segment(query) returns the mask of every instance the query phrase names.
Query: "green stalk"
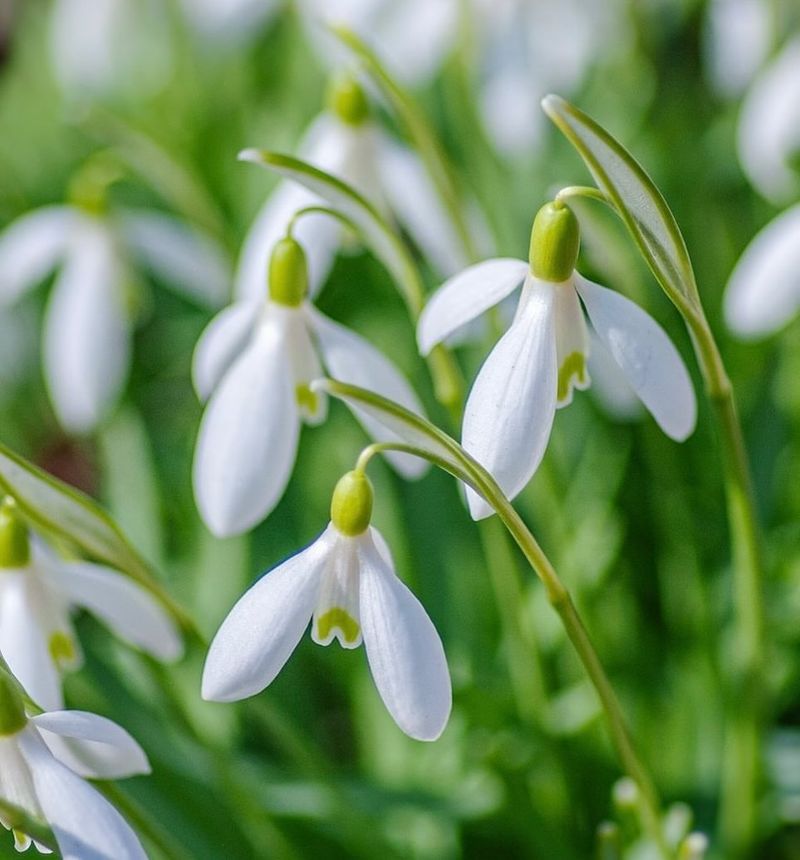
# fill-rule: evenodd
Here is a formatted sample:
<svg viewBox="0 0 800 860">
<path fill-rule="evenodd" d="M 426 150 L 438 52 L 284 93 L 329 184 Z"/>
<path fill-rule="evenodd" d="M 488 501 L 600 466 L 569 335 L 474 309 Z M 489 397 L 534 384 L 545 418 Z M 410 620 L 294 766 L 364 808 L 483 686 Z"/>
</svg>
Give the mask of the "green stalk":
<svg viewBox="0 0 800 860">
<path fill-rule="evenodd" d="M 360 397 L 374 407 L 378 406 L 404 422 L 417 434 L 423 433 L 436 443 L 437 453 L 414 445 L 394 443 L 376 443 L 363 450 L 355 469 L 363 471 L 372 455 L 391 450 L 402 451 L 428 460 L 471 486 L 486 499 L 516 542 L 545 588 L 548 600 L 557 613 L 588 677 L 595 689 L 604 712 L 613 744 L 624 770 L 636 783 L 641 792 L 643 824 L 663 859 L 670 860 L 672 854 L 666 842 L 661 824 L 661 803 L 654 783 L 634 746 L 619 701 L 569 593 L 546 555 L 494 478 L 454 440 L 425 420 L 378 396 L 345 384 L 329 381 L 326 386 L 329 393 L 342 397 L 344 391 L 353 399 Z"/>
<path fill-rule="evenodd" d="M 7 827 L 25 834 L 33 840 L 51 851 L 55 857 L 61 857 L 52 830 L 44 823 L 31 816 L 21 808 L 5 800 L 0 797 L 0 812 Z"/>
</svg>

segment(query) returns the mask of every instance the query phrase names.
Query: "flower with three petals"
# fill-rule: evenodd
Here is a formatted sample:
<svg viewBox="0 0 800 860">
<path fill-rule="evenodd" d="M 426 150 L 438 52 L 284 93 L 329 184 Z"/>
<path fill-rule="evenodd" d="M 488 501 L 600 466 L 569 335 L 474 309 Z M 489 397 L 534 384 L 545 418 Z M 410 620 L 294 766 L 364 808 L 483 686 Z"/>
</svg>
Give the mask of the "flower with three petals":
<svg viewBox="0 0 800 860">
<path fill-rule="evenodd" d="M 194 462 L 194 491 L 200 513 L 211 531 L 221 537 L 243 532 L 265 518 L 282 497 L 295 463 L 301 423 L 318 424 L 325 419 L 327 404 L 325 396 L 312 391 L 311 383 L 323 375 L 323 364 L 334 378 L 377 392 L 421 415 L 423 409 L 412 389 L 399 370 L 372 344 L 317 311 L 306 298 L 308 282 L 306 256 L 297 240 L 287 237 L 276 244 L 269 267 L 269 299 L 239 301 L 220 313 L 203 333 L 195 351 L 193 373 L 197 394 L 208 403 L 200 427 Z M 390 462 L 407 478 L 419 477 L 425 470 L 425 464 L 406 454 L 389 455 Z M 357 411 L 356 416 L 370 435 L 379 440 L 390 436 L 377 420 Z"/>
<path fill-rule="evenodd" d="M 28 530 L 19 517 L 13 500 L 6 498 L 0 506 L 0 654 L 34 701 L 48 711 L 63 708 L 62 672 L 77 668 L 81 662 L 81 651 L 70 617 L 72 608 L 84 608 L 102 621 L 120 638 L 163 661 L 175 661 L 182 655 L 182 641 L 174 623 L 150 592 L 112 568 L 83 561 L 65 561 L 47 548 L 41 540 L 29 540 Z"/>
<path fill-rule="evenodd" d="M 389 713 L 404 733 L 418 740 L 436 740 L 444 729 L 452 706 L 451 685 L 443 646 L 431 621 L 420 603 L 395 574 L 389 549 L 379 532 L 369 524 L 372 506 L 372 488 L 363 473 L 350 472 L 340 480 L 334 493 L 329 527 L 311 545 L 264 576 L 242 596 L 222 624 L 211 645 L 203 673 L 202 696 L 209 701 L 233 701 L 252 696 L 267 687 L 279 673 L 311 622 L 312 639 L 323 646 L 337 639 L 344 648 L 353 649 L 363 642 L 373 680 Z"/>
<path fill-rule="evenodd" d="M 146 860 L 146 855 L 135 833 L 119 813 L 87 780 L 92 779 L 116 779 L 151 772 L 145 752 L 126 731 L 111 720 L 83 711 L 53 711 L 29 717 L 25 712 L 20 690 L 5 670 L 0 669 L 0 798 L 48 825 L 52 830 L 62 857 L 67 860 Z M 31 837 L 15 828 L 13 834 L 17 851 L 24 851 L 32 844 Z M 32 843 L 41 853 L 51 853 L 43 845 Z M 12 828 L 0 812 L 0 822 L 8 829 Z"/>
<path fill-rule="evenodd" d="M 119 209 L 105 213 L 101 190 L 81 188 L 83 198 L 74 205 L 47 206 L 20 217 L 0 235 L 0 310 L 15 303 L 55 269 L 59 270 L 44 313 L 43 356 L 45 380 L 58 421 L 69 433 L 90 433 L 109 412 L 124 388 L 130 363 L 133 322 L 130 310 L 130 287 L 135 283 L 134 264 L 138 264 L 192 300 L 217 308 L 228 294 L 230 278 L 226 258 L 217 244 L 168 215 L 145 210 Z M 83 185 L 102 185 L 114 179 L 96 175 L 107 171 L 106 166 L 90 162 L 83 174 Z"/>
<path fill-rule="evenodd" d="M 583 312 L 637 395 L 667 435 L 680 442 L 692 433 L 696 419 L 696 402 L 691 380 L 680 356 L 662 328 L 638 306 L 620 294 L 589 281 L 574 270 L 579 246 L 578 221 L 566 205 L 548 204 L 537 214 L 532 233 L 530 263 L 515 259 L 492 259 L 471 267 L 445 283 L 432 297 L 420 318 L 417 335 L 420 349 L 423 355 L 462 326 L 502 300 L 523 283 L 515 320 L 486 359 L 471 389 L 465 409 L 461 443 L 493 476 L 511 499 L 529 483 L 546 450 L 556 409 L 570 404 L 574 389 L 586 389 L 590 383 L 586 365 L 589 347 L 588 329 Z M 470 511 L 474 519 L 482 519 L 493 512 L 483 499 L 467 487 Z"/>
</svg>

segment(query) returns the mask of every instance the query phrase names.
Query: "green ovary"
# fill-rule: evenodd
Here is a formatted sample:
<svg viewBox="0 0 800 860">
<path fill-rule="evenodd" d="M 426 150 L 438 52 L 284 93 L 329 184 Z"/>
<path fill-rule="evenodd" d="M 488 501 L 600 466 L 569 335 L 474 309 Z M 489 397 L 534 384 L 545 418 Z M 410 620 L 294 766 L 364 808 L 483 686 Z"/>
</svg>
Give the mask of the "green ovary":
<svg viewBox="0 0 800 860">
<path fill-rule="evenodd" d="M 557 396 L 559 401 L 566 399 L 569 393 L 571 380 L 574 376 L 579 384 L 585 384 L 587 380 L 585 358 L 583 354 L 579 352 L 573 352 L 568 355 L 561 365 L 559 369 L 557 391 Z"/>
<path fill-rule="evenodd" d="M 319 639 L 324 641 L 331 635 L 332 631 L 338 628 L 344 637 L 345 641 L 349 644 L 356 643 L 360 632 L 359 624 L 349 615 L 347 611 L 338 607 L 329 610 L 317 619 L 317 635 Z"/>
<path fill-rule="evenodd" d="M 75 661 L 77 656 L 72 638 L 70 635 L 62 631 L 57 631 L 50 636 L 49 643 L 49 651 L 54 662 L 60 666 L 70 665 Z"/>
</svg>

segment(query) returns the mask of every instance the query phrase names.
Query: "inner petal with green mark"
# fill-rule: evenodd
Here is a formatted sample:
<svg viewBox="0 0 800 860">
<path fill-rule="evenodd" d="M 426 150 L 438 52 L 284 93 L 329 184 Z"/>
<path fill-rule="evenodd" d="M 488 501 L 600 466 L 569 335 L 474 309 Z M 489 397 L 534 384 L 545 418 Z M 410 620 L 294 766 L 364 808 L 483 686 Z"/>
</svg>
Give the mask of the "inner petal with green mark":
<svg viewBox="0 0 800 860">
<path fill-rule="evenodd" d="M 589 378 L 587 373 L 585 356 L 579 352 L 571 352 L 564 360 L 559 367 L 557 390 L 557 398 L 559 402 L 570 401 L 572 389 L 577 388 L 582 389 L 587 387 L 589 383 Z"/>
<path fill-rule="evenodd" d="M 315 415 L 319 410 L 319 396 L 313 392 L 308 384 L 306 383 L 296 385 L 295 392 L 297 403 L 301 410 L 304 414 Z"/>
<path fill-rule="evenodd" d="M 50 654 L 54 662 L 62 669 L 74 667 L 78 661 L 78 655 L 74 640 L 70 633 L 63 631 L 55 631 L 50 635 L 48 646 Z"/>
<path fill-rule="evenodd" d="M 357 539 L 341 536 L 336 541 L 330 552 L 329 563 L 321 578 L 317 604 L 312 623 L 312 639 L 319 644 L 328 646 L 336 637 L 342 647 L 350 649 L 358 646 L 362 640 L 359 610 L 359 578 L 357 554 Z"/>
</svg>

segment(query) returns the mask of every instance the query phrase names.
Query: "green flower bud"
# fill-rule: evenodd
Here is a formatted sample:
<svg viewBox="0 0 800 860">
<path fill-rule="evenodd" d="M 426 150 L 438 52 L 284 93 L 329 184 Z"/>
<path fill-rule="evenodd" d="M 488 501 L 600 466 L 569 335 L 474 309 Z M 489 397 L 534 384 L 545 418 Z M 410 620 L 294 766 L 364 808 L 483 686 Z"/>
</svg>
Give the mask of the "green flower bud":
<svg viewBox="0 0 800 860">
<path fill-rule="evenodd" d="M 331 520 L 334 526 L 344 535 L 354 537 L 364 533 L 370 524 L 373 505 L 373 489 L 369 480 L 362 472 L 350 471 L 339 480 L 334 490 L 331 506 Z"/>
<path fill-rule="evenodd" d="M 269 267 L 269 295 L 272 301 L 290 307 L 297 307 L 302 304 L 308 290 L 308 270 L 306 256 L 302 247 L 294 238 L 287 236 L 276 243 L 271 256 Z"/>
<path fill-rule="evenodd" d="M 28 721 L 25 713 L 23 699 L 18 685 L 14 678 L 4 669 L 0 667 L 0 737 L 6 737 L 14 735 L 24 729 Z"/>
<path fill-rule="evenodd" d="M 27 566 L 30 560 L 30 550 L 28 528 L 19 515 L 16 502 L 13 498 L 6 496 L 0 505 L 0 568 L 23 568 Z"/>
<path fill-rule="evenodd" d="M 333 78 L 329 86 L 327 98 L 328 109 L 341 121 L 349 125 L 356 126 L 363 124 L 369 117 L 369 104 L 363 89 L 354 76 L 350 74 L 344 74 Z"/>
<path fill-rule="evenodd" d="M 531 271 L 536 278 L 553 283 L 562 283 L 572 276 L 577 259 L 580 245 L 580 232 L 577 218 L 568 206 L 551 202 L 544 205 L 535 217 L 531 234 L 529 258 Z"/>
</svg>

